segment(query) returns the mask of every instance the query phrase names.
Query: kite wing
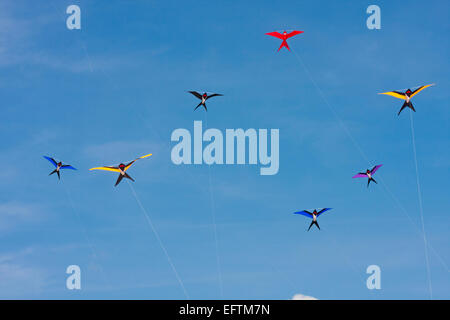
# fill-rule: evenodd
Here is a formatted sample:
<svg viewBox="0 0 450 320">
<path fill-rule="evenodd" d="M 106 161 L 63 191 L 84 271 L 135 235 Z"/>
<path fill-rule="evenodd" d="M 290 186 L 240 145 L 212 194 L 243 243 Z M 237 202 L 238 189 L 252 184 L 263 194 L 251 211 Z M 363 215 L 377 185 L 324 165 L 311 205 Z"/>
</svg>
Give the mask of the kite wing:
<svg viewBox="0 0 450 320">
<path fill-rule="evenodd" d="M 221 94 L 215 94 L 217 93 L 207 96 L 206 100 L 213 97 L 218 96 L 224 96 Z"/>
<path fill-rule="evenodd" d="M 283 35 L 282 35 L 278 32 L 269 32 L 271 33 L 266 33 L 266 35 L 268 35 L 284 40 Z"/>
<path fill-rule="evenodd" d="M 431 84 L 427 85 L 421 86 L 420 87 L 413 91 L 411 95 L 409 96 L 412 97 L 421 91 L 426 88 L 434 85 L 435 84 Z"/>
<path fill-rule="evenodd" d="M 380 165 L 376 165 L 371 171 L 371 174 L 374 174 L 382 165 L 381 163 Z"/>
<path fill-rule="evenodd" d="M 367 175 L 363 173 L 359 173 L 354 176 L 351 178 L 358 178 L 367 177 Z"/>
<path fill-rule="evenodd" d="M 52 158 L 45 156 L 43 156 L 43 157 L 53 164 L 56 168 L 57 166 L 57 165 L 56 161 Z"/>
<path fill-rule="evenodd" d="M 103 170 L 107 171 L 120 172 L 120 170 L 116 167 L 109 167 L 106 166 L 102 167 L 97 167 L 89 169 L 90 170 Z"/>
<path fill-rule="evenodd" d="M 194 91 L 187 91 L 190 93 L 195 96 L 199 99 L 202 99 L 201 93 L 200 95 L 198 92 Z"/>
<path fill-rule="evenodd" d="M 138 158 L 137 158 L 126 165 L 124 171 L 128 170 L 129 167 L 136 161 L 140 159 L 142 159 L 150 156 L 153 154 L 148 154 L 143 156 L 142 156 Z"/>
<path fill-rule="evenodd" d="M 303 31 L 297 31 L 295 30 L 291 32 L 286 35 L 286 39 L 287 39 L 296 35 L 303 33 Z"/>
<path fill-rule="evenodd" d="M 331 210 L 331 208 L 324 208 L 318 212 L 317 216 L 319 216 L 323 213 L 329 210 Z"/>
<path fill-rule="evenodd" d="M 406 98 L 404 94 L 404 93 L 397 91 L 389 91 L 391 92 L 378 93 L 380 94 L 384 94 L 388 95 L 401 99 L 406 100 Z"/>
<path fill-rule="evenodd" d="M 62 164 L 61 169 L 65 169 L 78 170 L 70 165 L 63 165 Z"/>
<path fill-rule="evenodd" d="M 300 214 L 310 218 L 312 218 L 312 214 L 309 212 L 305 210 L 302 211 L 294 212 L 294 214 Z"/>
<path fill-rule="evenodd" d="M 152 156 L 152 154 L 149 154 L 142 156 L 136 159 L 137 160 L 142 159 L 147 157 Z"/>
</svg>

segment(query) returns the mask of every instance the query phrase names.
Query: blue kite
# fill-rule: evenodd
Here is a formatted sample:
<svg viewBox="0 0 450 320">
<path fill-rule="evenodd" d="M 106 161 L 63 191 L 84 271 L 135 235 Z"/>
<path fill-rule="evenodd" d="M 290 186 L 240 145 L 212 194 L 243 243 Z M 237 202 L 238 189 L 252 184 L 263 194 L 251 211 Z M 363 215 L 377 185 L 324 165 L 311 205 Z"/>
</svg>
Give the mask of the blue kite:
<svg viewBox="0 0 450 320">
<path fill-rule="evenodd" d="M 306 210 L 295 212 L 293 213 L 296 214 L 300 214 L 313 219 L 308 229 L 308 232 L 314 224 L 315 225 L 316 225 L 319 230 L 320 230 L 319 224 L 317 222 L 317 218 L 323 213 L 327 211 L 333 209 L 331 208 L 324 208 L 319 211 L 319 212 L 315 209 L 311 212 Z"/>
<path fill-rule="evenodd" d="M 57 173 L 58 177 L 59 180 L 60 178 L 60 170 L 62 169 L 66 169 L 77 170 L 77 169 L 70 165 L 63 164 L 61 161 L 58 162 L 53 158 L 45 156 L 42 156 L 54 165 L 55 169 L 48 175 L 51 175 L 55 173 Z"/>
</svg>

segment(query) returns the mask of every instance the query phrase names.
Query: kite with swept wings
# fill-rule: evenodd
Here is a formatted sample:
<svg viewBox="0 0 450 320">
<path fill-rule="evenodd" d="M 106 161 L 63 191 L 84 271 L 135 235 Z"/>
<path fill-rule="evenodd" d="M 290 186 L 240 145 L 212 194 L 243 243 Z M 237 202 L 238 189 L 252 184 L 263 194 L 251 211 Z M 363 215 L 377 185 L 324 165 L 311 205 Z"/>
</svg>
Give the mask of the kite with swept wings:
<svg viewBox="0 0 450 320">
<path fill-rule="evenodd" d="M 89 169 L 90 170 L 103 170 L 107 171 L 118 172 L 119 174 L 118 178 L 115 184 L 116 187 L 121 181 L 124 177 L 133 181 L 135 180 L 129 176 L 126 172 L 135 161 L 151 156 L 153 154 L 148 154 L 137 158 L 132 161 L 125 164 L 123 163 L 118 164 L 120 165 L 114 166 L 109 166 L 97 167 Z"/>
<path fill-rule="evenodd" d="M 49 175 L 51 175 L 55 173 L 57 173 L 58 179 L 60 179 L 60 170 L 63 169 L 67 169 L 78 170 L 70 165 L 63 164 L 61 161 L 58 162 L 53 158 L 46 156 L 42 156 L 46 159 L 51 163 L 53 164 L 55 168 Z"/>
<path fill-rule="evenodd" d="M 392 91 L 388 92 L 380 93 L 381 94 L 389 95 L 399 99 L 405 100 L 405 101 L 402 106 L 398 113 L 399 116 L 403 109 L 407 107 L 416 112 L 415 109 L 412 104 L 411 99 L 413 97 L 418 93 L 424 89 L 428 87 L 435 85 L 433 84 L 429 84 L 427 85 L 420 86 L 416 88 L 415 89 L 415 90 L 408 89 L 404 92 L 400 91 Z"/>
<path fill-rule="evenodd" d="M 286 47 L 290 52 L 290 49 L 288 45 L 286 40 L 296 35 L 303 33 L 305 31 L 300 31 L 294 30 L 288 33 L 285 31 L 282 32 L 284 33 L 274 32 L 266 33 L 266 35 L 272 36 L 282 40 L 282 42 L 278 50 L 276 51 L 280 51 L 281 48 Z"/>
<path fill-rule="evenodd" d="M 372 180 L 374 182 L 377 184 L 376 180 L 373 177 L 374 173 L 383 165 L 381 164 L 373 167 L 371 170 L 367 169 L 366 172 L 361 172 L 352 177 L 353 178 L 363 178 L 368 177 L 367 188 Z"/>
<path fill-rule="evenodd" d="M 206 93 L 201 94 L 195 91 L 187 91 L 196 97 L 201 100 L 199 104 L 195 107 L 194 112 L 198 107 L 203 106 L 205 110 L 206 111 L 207 111 L 206 102 L 207 99 L 217 96 L 223 96 L 222 94 L 214 93 L 209 95 L 205 92 Z"/>
<path fill-rule="evenodd" d="M 333 209 L 331 208 L 324 208 L 319 211 L 316 210 L 316 209 L 311 212 L 307 210 L 297 211 L 299 212 L 294 212 L 294 214 L 300 214 L 312 219 L 312 221 L 308 229 L 308 232 L 314 224 L 315 225 L 316 225 L 319 230 L 320 230 L 319 224 L 317 222 L 317 218 L 323 213 L 327 211 Z"/>
</svg>

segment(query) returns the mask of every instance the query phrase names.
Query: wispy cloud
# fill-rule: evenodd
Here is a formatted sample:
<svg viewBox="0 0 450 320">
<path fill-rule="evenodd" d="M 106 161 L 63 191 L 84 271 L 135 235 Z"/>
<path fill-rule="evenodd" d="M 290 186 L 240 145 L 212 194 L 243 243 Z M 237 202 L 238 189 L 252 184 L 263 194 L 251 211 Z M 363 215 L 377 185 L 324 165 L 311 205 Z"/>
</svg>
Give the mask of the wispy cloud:
<svg viewBox="0 0 450 320">
<path fill-rule="evenodd" d="M 22 223 L 26 221 L 34 221 L 40 217 L 42 211 L 39 205 L 17 202 L 6 202 L 4 203 L 0 203 L 0 230 L 5 230 L 10 228 L 17 224 Z"/>
<path fill-rule="evenodd" d="M 318 299 L 311 296 L 304 295 L 302 294 L 295 294 L 292 298 L 292 300 L 318 300 Z"/>
<path fill-rule="evenodd" d="M 18 296 L 31 295 L 31 294 L 40 292 L 45 286 L 45 279 L 43 271 L 39 268 L 27 266 L 18 261 L 34 252 L 32 248 L 26 248 L 15 253 L 5 253 L 0 255 L 0 297 L 4 299 L 11 299 Z"/>
<path fill-rule="evenodd" d="M 83 153 L 87 156 L 98 159 L 102 161 L 108 161 L 113 163 L 105 163 L 105 165 L 114 164 L 114 161 L 122 161 L 133 160 L 133 157 L 137 157 L 149 153 L 158 153 L 163 147 L 160 143 L 156 143 L 151 141 L 142 140 L 140 141 L 111 141 L 103 143 L 90 145 L 84 148 Z"/>
<path fill-rule="evenodd" d="M 46 15 L 30 16 L 25 19 L 16 14 L 17 8 L 10 3 L 2 3 L 0 6 L 0 67 L 5 67 L 29 65 L 42 66 L 52 69 L 73 73 L 84 73 L 97 71 L 116 70 L 122 67 L 129 67 L 136 66 L 136 61 L 147 59 L 150 57 L 166 53 L 170 48 L 164 45 L 154 48 L 136 53 L 124 53 L 111 56 L 111 54 L 99 54 L 90 52 L 88 45 L 83 40 L 81 36 L 75 37 L 69 48 L 65 48 L 64 54 L 58 54 L 53 51 L 43 49 L 41 41 L 35 40 L 40 38 L 47 28 L 54 28 L 55 24 L 59 24 L 61 28 L 65 28 L 64 17 L 53 12 Z"/>
</svg>

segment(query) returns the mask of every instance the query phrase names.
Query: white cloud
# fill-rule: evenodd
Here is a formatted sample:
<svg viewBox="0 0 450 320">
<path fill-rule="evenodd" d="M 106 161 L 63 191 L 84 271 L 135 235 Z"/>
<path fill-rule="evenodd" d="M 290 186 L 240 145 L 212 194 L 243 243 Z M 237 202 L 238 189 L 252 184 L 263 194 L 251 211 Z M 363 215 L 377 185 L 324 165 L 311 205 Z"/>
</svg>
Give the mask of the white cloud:
<svg viewBox="0 0 450 320">
<path fill-rule="evenodd" d="M 27 221 L 35 221 L 41 217 L 42 211 L 41 207 L 37 205 L 11 201 L 13 202 L 0 203 L 0 230 L 4 230 L 10 228 L 15 225 Z"/>
<path fill-rule="evenodd" d="M 19 297 L 23 297 L 24 294 L 28 296 L 41 292 L 45 284 L 44 271 L 37 267 L 33 267 L 23 262 L 24 258 L 34 253 L 33 249 L 29 247 L 14 253 L 0 253 L 0 299 L 10 299 Z"/>
<path fill-rule="evenodd" d="M 295 294 L 292 298 L 292 300 L 318 300 L 318 299 L 311 296 L 307 296 L 302 294 Z"/>
<path fill-rule="evenodd" d="M 106 161 L 117 162 L 133 160 L 133 157 L 137 157 L 147 153 L 158 154 L 163 148 L 162 143 L 155 142 L 151 141 L 113 141 L 100 144 L 90 145 L 84 148 L 84 154 L 91 158 L 95 158 L 101 160 L 110 159 Z"/>
</svg>

